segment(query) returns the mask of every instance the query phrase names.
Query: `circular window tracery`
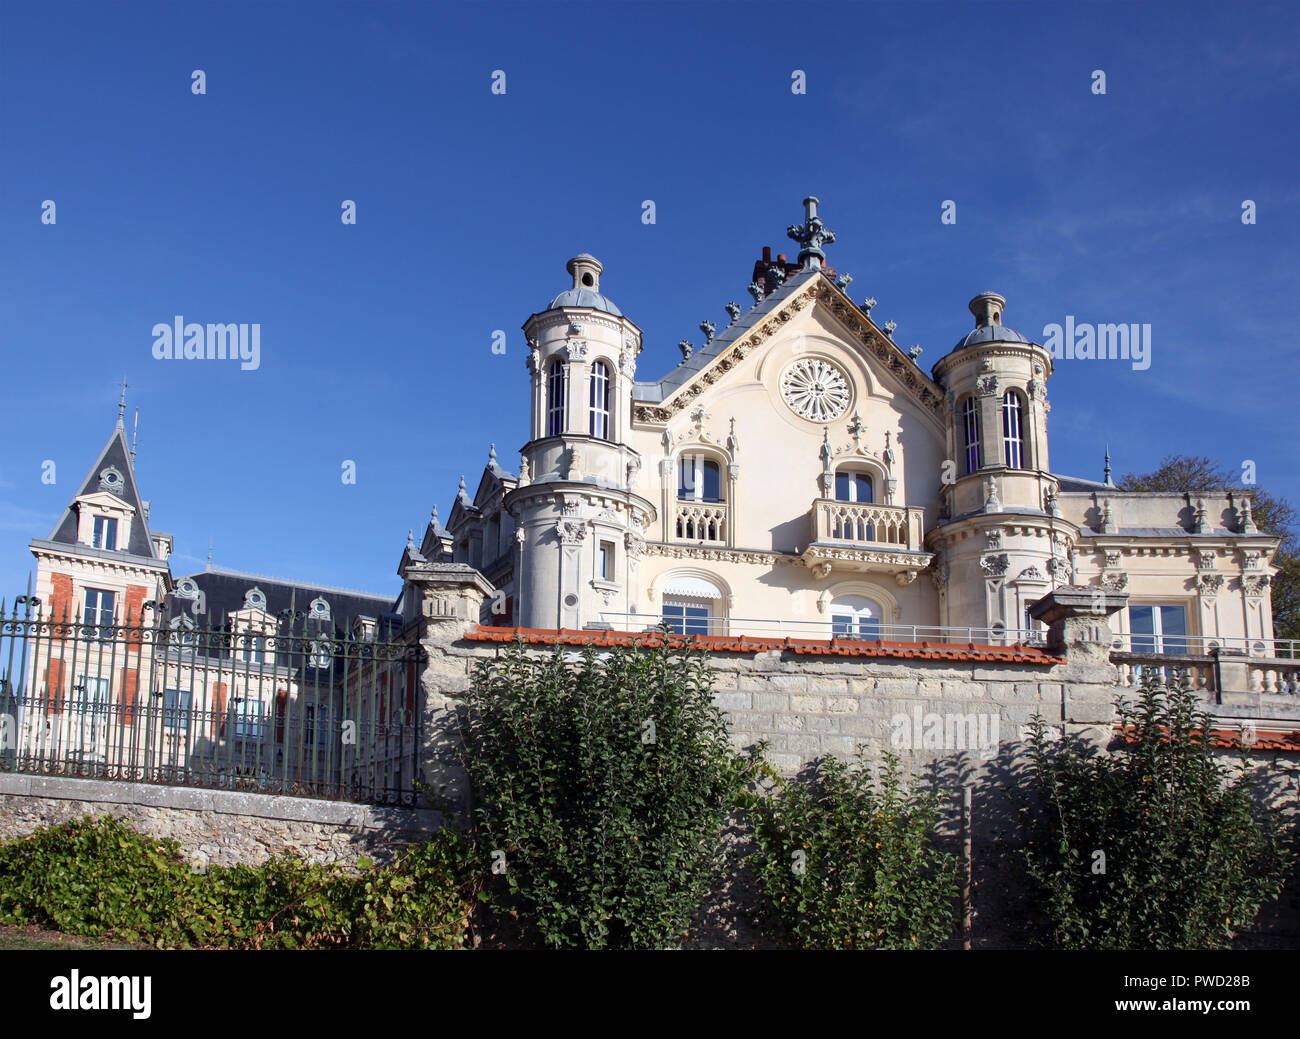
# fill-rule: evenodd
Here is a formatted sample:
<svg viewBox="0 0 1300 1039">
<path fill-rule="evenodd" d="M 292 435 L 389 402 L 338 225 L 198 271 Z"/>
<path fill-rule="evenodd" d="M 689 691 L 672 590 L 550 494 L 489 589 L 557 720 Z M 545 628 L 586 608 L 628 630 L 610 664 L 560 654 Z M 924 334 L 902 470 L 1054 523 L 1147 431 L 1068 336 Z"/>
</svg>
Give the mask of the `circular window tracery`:
<svg viewBox="0 0 1300 1039">
<path fill-rule="evenodd" d="M 810 357 L 798 359 L 788 366 L 781 377 L 780 386 L 783 399 L 796 414 L 810 421 L 823 422 L 835 420 L 845 414 L 850 403 L 850 393 L 848 379 L 844 372 L 835 365 L 821 358 Z"/>
</svg>

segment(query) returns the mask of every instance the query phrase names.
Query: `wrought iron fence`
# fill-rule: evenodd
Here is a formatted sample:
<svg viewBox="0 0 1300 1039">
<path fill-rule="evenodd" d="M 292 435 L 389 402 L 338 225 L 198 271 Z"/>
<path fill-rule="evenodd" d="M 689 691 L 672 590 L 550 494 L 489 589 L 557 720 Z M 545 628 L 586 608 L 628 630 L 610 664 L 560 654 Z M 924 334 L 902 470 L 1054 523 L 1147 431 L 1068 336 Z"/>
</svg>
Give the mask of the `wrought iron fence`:
<svg viewBox="0 0 1300 1039">
<path fill-rule="evenodd" d="M 205 618 L 210 626 L 197 628 L 189 616 L 166 618 L 149 602 L 139 618 L 45 617 L 38 600 L 22 595 L 8 613 L 0 601 L 0 771 L 97 778 L 327 798 L 379 804 L 415 804 L 420 773 L 419 646 L 405 642 L 343 638 L 328 624 L 297 614 Z"/>
</svg>

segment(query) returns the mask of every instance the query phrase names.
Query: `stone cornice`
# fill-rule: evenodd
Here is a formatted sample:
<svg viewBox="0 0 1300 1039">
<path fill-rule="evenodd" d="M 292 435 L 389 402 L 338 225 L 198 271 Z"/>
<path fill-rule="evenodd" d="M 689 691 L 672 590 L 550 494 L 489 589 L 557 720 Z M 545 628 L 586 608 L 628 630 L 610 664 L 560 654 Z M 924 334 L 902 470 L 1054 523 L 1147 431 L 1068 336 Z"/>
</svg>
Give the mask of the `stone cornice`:
<svg viewBox="0 0 1300 1039">
<path fill-rule="evenodd" d="M 132 571 L 147 570 L 157 574 L 170 576 L 169 564 L 152 558 L 126 553 L 93 548 L 87 545 L 71 545 L 34 538 L 29 545 L 32 552 L 38 556 L 110 570 Z"/>
<path fill-rule="evenodd" d="M 804 566 L 803 561 L 797 556 L 781 553 L 756 550 L 717 548 L 652 541 L 646 541 L 645 555 L 669 558 L 690 559 L 769 566 L 787 565 L 792 566 Z"/>
</svg>

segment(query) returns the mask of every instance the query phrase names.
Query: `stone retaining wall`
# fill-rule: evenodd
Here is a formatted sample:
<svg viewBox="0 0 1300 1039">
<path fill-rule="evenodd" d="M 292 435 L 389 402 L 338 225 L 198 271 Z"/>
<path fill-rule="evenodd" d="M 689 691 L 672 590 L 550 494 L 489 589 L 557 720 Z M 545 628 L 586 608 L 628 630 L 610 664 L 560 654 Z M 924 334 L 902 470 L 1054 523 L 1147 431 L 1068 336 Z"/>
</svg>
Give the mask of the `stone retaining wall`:
<svg viewBox="0 0 1300 1039">
<path fill-rule="evenodd" d="M 381 862 L 395 852 L 395 844 L 423 839 L 441 825 L 441 813 L 430 810 L 386 808 L 314 799 L 110 781 L 2 773 L 0 777 L 0 839 L 23 836 L 40 827 L 51 826 L 87 815 L 115 814 L 146 835 L 174 838 L 196 865 L 259 864 L 274 856 L 293 854 L 313 861 L 353 863 L 362 854 Z"/>
</svg>

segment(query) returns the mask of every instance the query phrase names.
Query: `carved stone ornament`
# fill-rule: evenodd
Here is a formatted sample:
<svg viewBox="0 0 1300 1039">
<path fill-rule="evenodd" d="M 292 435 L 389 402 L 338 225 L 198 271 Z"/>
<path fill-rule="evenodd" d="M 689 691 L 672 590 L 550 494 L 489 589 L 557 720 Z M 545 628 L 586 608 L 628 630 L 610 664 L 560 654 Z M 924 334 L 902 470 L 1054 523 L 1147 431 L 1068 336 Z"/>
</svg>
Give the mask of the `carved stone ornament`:
<svg viewBox="0 0 1300 1039">
<path fill-rule="evenodd" d="M 1006 574 L 1009 566 L 1009 558 L 1007 554 L 984 555 L 981 559 L 981 566 L 985 573 L 991 576 L 1001 576 Z"/>
<path fill-rule="evenodd" d="M 631 530 L 624 533 L 624 543 L 626 552 L 630 560 L 634 561 L 638 561 L 644 556 L 645 550 L 645 539 Z"/>
<path fill-rule="evenodd" d="M 850 401 L 848 377 L 838 367 L 821 358 L 807 357 L 795 360 L 783 373 L 780 380 L 781 394 L 786 403 L 794 413 L 810 421 L 825 422 L 836 420 L 846 412 Z"/>
<path fill-rule="evenodd" d="M 1048 576 L 1036 565 L 1031 565 L 1020 572 L 1017 579 L 1021 581 L 1046 581 Z"/>
<path fill-rule="evenodd" d="M 996 396 L 998 389 L 998 379 L 996 375 L 989 375 L 978 380 L 977 388 L 980 396 Z"/>
<path fill-rule="evenodd" d="M 1271 583 L 1271 577 L 1265 573 L 1257 575 L 1246 575 L 1241 578 L 1242 587 L 1247 597 L 1258 598 L 1264 596 Z"/>
<path fill-rule="evenodd" d="M 113 494 L 120 497 L 124 494 L 124 479 L 120 471 L 112 465 L 99 472 L 99 489 Z"/>
<path fill-rule="evenodd" d="M 994 529 L 986 532 L 987 549 L 990 551 L 1001 550 L 1003 543 L 1003 532 L 999 529 Z"/>
<path fill-rule="evenodd" d="M 1120 564 L 1122 554 L 1118 551 L 1107 551 L 1104 553 L 1105 561 L 1106 568 L 1117 568 Z"/>
<path fill-rule="evenodd" d="M 832 568 L 832 564 L 828 562 L 822 562 L 817 564 L 812 568 L 814 574 L 817 579 L 825 579 L 830 575 Z"/>
<path fill-rule="evenodd" d="M 1201 595 L 1208 599 L 1213 599 L 1225 587 L 1225 577 L 1221 574 L 1200 573 L 1196 574 L 1196 588 Z"/>
<path fill-rule="evenodd" d="M 576 520 L 562 519 L 556 525 L 556 535 L 561 544 L 568 547 L 581 545 L 587 533 L 587 528 L 585 523 Z"/>
<path fill-rule="evenodd" d="M 1216 568 L 1218 552 L 1211 549 L 1195 551 L 1195 564 L 1198 570 L 1212 570 Z"/>
<path fill-rule="evenodd" d="M 588 355 L 588 343 L 584 340 L 575 339 L 568 342 L 567 347 L 567 352 L 569 360 L 577 362 L 586 362 Z"/>
<path fill-rule="evenodd" d="M 1128 587 L 1129 577 L 1127 573 L 1121 572 L 1104 575 L 1101 580 L 1102 586 L 1113 591 L 1122 591 Z"/>
</svg>

